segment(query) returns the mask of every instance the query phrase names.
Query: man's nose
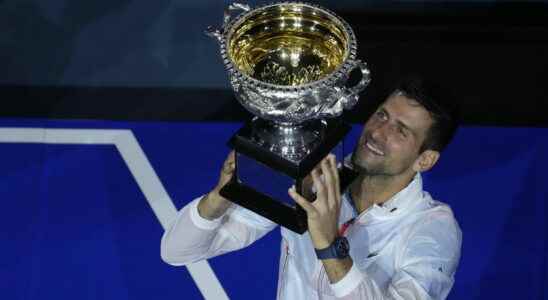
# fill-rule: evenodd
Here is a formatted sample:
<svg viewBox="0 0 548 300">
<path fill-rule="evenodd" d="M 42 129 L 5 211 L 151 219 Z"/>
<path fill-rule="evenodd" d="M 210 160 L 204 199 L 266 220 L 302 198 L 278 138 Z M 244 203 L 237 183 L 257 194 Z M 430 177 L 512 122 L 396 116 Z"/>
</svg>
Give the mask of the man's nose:
<svg viewBox="0 0 548 300">
<path fill-rule="evenodd" d="M 383 122 L 374 127 L 371 133 L 372 138 L 376 141 L 382 141 L 384 142 L 386 138 L 386 130 L 387 126 L 385 122 Z"/>
</svg>

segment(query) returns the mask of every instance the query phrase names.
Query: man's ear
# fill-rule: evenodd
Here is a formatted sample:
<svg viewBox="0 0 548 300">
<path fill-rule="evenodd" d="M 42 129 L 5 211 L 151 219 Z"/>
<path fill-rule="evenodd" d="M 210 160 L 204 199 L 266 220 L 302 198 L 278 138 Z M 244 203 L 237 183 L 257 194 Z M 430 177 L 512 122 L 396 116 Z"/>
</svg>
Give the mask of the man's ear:
<svg viewBox="0 0 548 300">
<path fill-rule="evenodd" d="M 436 163 L 440 157 L 440 153 L 438 151 L 430 150 L 424 150 L 419 156 L 416 160 L 413 166 L 413 170 L 416 172 L 422 172 L 430 170 Z"/>
</svg>

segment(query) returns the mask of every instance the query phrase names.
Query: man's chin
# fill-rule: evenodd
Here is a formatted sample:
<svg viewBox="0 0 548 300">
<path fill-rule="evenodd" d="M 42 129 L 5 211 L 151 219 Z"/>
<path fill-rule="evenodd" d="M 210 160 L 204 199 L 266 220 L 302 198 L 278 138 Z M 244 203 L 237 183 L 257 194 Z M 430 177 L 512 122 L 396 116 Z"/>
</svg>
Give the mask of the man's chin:
<svg viewBox="0 0 548 300">
<path fill-rule="evenodd" d="M 353 169 L 361 174 L 369 174 L 373 172 L 374 172 L 375 168 L 372 164 L 368 162 L 362 157 L 359 157 L 353 153 L 352 160 Z"/>
<path fill-rule="evenodd" d="M 356 153 L 357 152 L 353 152 L 351 158 L 352 167 L 356 169 L 362 168 L 361 167 L 361 160 Z"/>
</svg>

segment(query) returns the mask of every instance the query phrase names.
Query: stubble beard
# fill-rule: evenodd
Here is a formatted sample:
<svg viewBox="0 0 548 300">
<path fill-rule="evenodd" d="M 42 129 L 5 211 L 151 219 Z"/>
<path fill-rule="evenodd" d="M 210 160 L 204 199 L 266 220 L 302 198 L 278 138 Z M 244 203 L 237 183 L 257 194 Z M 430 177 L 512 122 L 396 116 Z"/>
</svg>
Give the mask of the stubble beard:
<svg viewBox="0 0 548 300">
<path fill-rule="evenodd" d="M 383 161 L 375 163 L 368 163 L 367 160 L 360 156 L 358 145 L 352 154 L 351 159 L 353 169 L 363 176 L 368 177 L 374 177 L 386 179 L 400 175 L 406 172 L 406 169 L 396 170 L 392 170 L 386 165 L 386 161 Z"/>
<path fill-rule="evenodd" d="M 374 177 L 386 179 L 400 175 L 405 172 L 405 169 L 400 169 L 394 170 L 388 165 L 390 164 L 389 159 L 388 153 L 380 158 L 380 160 L 368 161 L 365 153 L 362 153 L 363 149 L 360 148 L 365 147 L 366 140 L 372 140 L 377 146 L 379 143 L 373 140 L 370 134 L 364 133 L 360 138 L 352 154 L 351 160 L 354 170 L 358 172 L 360 175 L 368 177 Z M 383 147 L 383 151 L 387 151 L 385 147 Z M 370 153 L 369 155 L 375 155 Z"/>
<path fill-rule="evenodd" d="M 386 169 L 383 163 L 376 165 L 368 165 L 366 161 L 362 158 L 360 158 L 360 154 L 357 152 L 361 149 L 356 148 L 352 154 L 352 159 L 351 159 L 354 170 L 360 174 L 368 177 L 373 176 L 381 176 L 383 177 L 391 175 L 386 172 Z"/>
</svg>

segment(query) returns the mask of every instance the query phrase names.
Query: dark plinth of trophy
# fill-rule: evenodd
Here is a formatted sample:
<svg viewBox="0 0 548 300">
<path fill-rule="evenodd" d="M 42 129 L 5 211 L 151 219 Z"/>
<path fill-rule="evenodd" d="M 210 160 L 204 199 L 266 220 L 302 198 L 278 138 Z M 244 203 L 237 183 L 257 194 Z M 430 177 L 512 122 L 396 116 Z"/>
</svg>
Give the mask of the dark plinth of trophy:
<svg viewBox="0 0 548 300">
<path fill-rule="evenodd" d="M 235 175 L 229 183 L 222 188 L 221 195 L 229 200 L 255 212 L 297 233 L 304 233 L 307 229 L 306 214 L 304 210 L 290 198 L 287 191 L 293 184 L 299 193 L 304 196 L 310 201 L 314 201 L 314 196 L 310 189 L 310 184 L 305 184 L 305 179 L 316 165 L 329 153 L 335 154 L 341 162 L 344 155 L 344 136 L 351 130 L 349 125 L 337 119 L 332 119 L 315 127 L 321 131 L 316 140 L 311 142 L 310 152 L 298 158 L 288 159 L 291 155 L 277 153 L 272 145 L 259 142 L 256 136 L 256 128 L 261 127 L 260 123 L 265 121 L 255 119 L 242 127 L 229 141 L 229 146 L 236 151 L 236 166 Z M 341 192 L 355 178 L 356 173 L 342 163 L 339 170 Z M 304 128 L 308 132 L 316 132 L 308 128 Z"/>
</svg>

